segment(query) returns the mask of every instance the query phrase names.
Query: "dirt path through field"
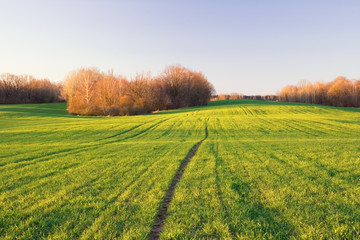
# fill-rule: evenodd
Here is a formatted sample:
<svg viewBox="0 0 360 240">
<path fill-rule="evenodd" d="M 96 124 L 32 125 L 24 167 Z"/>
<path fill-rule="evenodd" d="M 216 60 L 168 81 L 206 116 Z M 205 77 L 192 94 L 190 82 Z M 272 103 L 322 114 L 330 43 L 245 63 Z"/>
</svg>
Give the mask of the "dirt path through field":
<svg viewBox="0 0 360 240">
<path fill-rule="evenodd" d="M 180 180 L 185 170 L 185 169 L 192 158 L 193 158 L 202 142 L 208 137 L 208 131 L 206 126 L 205 129 L 205 137 L 192 148 L 188 154 L 185 159 L 181 164 L 176 173 L 172 181 L 163 201 L 160 209 L 151 231 L 150 235 L 148 239 L 151 240 L 158 240 L 163 229 L 164 224 L 167 214 L 168 209 L 174 194 L 175 189 L 177 184 Z"/>
</svg>

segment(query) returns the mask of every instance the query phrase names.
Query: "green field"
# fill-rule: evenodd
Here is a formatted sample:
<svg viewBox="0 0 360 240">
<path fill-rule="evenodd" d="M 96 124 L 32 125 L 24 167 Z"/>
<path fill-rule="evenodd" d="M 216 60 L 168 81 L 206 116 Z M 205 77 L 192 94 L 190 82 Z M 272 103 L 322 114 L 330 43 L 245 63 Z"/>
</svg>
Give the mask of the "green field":
<svg viewBox="0 0 360 240">
<path fill-rule="evenodd" d="M 0 105 L 0 239 L 147 239 L 166 192 L 178 168 L 194 145 L 205 138 L 205 127 L 209 134 L 191 160 L 177 186 L 167 214 L 161 239 L 360 239 L 360 110 L 315 105 L 244 100 L 210 102 L 209 106 L 161 112 L 142 116 L 120 117 L 81 117 L 68 115 L 64 103 L 16 105 Z"/>
</svg>

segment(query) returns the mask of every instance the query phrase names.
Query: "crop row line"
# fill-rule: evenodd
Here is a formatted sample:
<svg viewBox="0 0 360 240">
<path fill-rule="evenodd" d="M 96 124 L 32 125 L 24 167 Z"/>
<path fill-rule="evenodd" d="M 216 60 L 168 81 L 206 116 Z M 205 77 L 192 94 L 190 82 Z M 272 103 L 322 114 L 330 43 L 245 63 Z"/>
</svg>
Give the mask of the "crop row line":
<svg viewBox="0 0 360 240">
<path fill-rule="evenodd" d="M 166 217 L 167 217 L 167 212 L 173 197 L 175 190 L 176 186 L 181 179 L 184 172 L 187 166 L 190 161 L 195 155 L 202 142 L 208 138 L 208 130 L 206 125 L 205 128 L 205 137 L 200 141 L 194 145 L 188 154 L 185 159 L 180 165 L 166 193 L 158 213 L 155 220 L 148 239 L 151 240 L 158 240 L 163 229 Z"/>
</svg>

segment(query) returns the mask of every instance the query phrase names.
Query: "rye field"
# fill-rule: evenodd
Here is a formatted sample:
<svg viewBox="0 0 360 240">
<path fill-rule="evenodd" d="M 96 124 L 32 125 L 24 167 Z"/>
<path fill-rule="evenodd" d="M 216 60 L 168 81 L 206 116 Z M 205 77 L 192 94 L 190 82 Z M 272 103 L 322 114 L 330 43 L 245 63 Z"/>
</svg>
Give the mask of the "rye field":
<svg viewBox="0 0 360 240">
<path fill-rule="evenodd" d="M 81 117 L 68 115 L 65 103 L 14 105 L 0 105 L 0 239 L 148 239 L 170 186 L 182 163 L 189 160 L 174 190 L 159 239 L 359 239 L 360 233 L 360 109 L 354 109 L 304 104 L 269 102 L 246 100 L 210 102 L 208 106 L 160 112 L 142 116 L 118 117 Z M 194 146 L 201 142 L 197 151 L 189 154 Z"/>
</svg>

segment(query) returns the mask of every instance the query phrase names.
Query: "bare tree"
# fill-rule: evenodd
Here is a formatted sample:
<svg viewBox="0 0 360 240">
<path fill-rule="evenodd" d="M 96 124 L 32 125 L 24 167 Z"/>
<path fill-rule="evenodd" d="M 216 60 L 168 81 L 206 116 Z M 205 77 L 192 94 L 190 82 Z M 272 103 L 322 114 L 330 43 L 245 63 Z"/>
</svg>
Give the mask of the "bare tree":
<svg viewBox="0 0 360 240">
<path fill-rule="evenodd" d="M 0 75 L 0 103 L 37 103 L 52 102 L 56 102 L 60 101 L 59 94 L 59 88 L 58 84 L 51 83 L 48 79 L 36 79 L 29 75 L 14 75 L 8 73 Z"/>
<path fill-rule="evenodd" d="M 120 115 L 141 114 L 152 111 L 173 108 L 201 105 L 207 104 L 214 90 L 212 86 L 201 72 L 194 72 L 178 65 L 173 65 L 166 68 L 161 76 L 153 78 L 150 73 L 138 73 L 129 83 L 125 78 L 114 76 L 112 72 L 106 74 L 101 72 L 94 68 L 82 69 L 72 72 L 68 75 L 65 81 L 61 92 L 62 96 L 68 103 L 68 110 L 70 113 L 84 115 Z"/>
<path fill-rule="evenodd" d="M 295 101 L 307 103 L 323 104 L 336 106 L 351 107 L 359 107 L 359 102 L 360 90 L 359 92 L 360 81 L 356 80 L 351 81 L 341 76 L 332 81 L 325 84 L 322 82 L 317 82 L 313 84 L 306 81 L 299 82 L 298 86 L 287 86 L 282 89 L 279 95 L 280 97 L 280 101 L 288 101 L 293 102 Z"/>
</svg>

